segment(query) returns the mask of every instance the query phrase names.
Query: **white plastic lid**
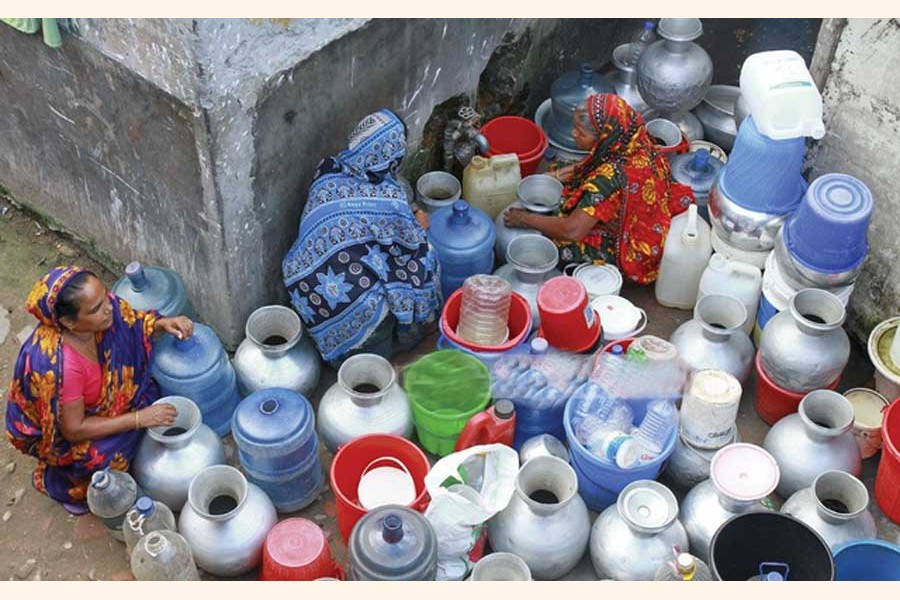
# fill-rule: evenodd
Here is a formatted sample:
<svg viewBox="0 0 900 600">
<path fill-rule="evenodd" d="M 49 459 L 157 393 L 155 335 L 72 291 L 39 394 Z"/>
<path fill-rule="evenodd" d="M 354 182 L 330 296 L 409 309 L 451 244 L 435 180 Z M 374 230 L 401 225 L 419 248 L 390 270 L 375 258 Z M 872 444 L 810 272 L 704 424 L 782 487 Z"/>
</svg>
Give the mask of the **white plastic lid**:
<svg viewBox="0 0 900 600">
<path fill-rule="evenodd" d="M 604 335 L 609 339 L 623 336 L 635 330 L 640 322 L 642 316 L 641 311 L 628 300 L 620 296 L 607 294 L 594 298 L 591 302 L 591 307 L 600 315 L 601 323 L 604 329 Z"/>
<path fill-rule="evenodd" d="M 715 487 L 723 494 L 738 501 L 754 501 L 763 499 L 774 491 L 780 479 L 780 471 L 777 463 L 770 453 L 761 447 L 751 443 L 734 443 L 724 447 L 715 454 L 710 464 L 710 476 Z"/>
<path fill-rule="evenodd" d="M 617 466 L 621 468 L 628 468 L 633 466 L 637 462 L 638 456 L 638 449 L 636 444 L 631 438 L 622 442 L 618 447 L 615 458 Z"/>
<path fill-rule="evenodd" d="M 590 296 L 597 296 L 618 294 L 621 288 L 623 282 L 622 275 L 616 267 L 611 265 L 590 265 L 578 269 L 574 275 L 585 286 Z"/>
<path fill-rule="evenodd" d="M 394 505 L 407 506 L 413 503 L 416 497 L 415 483 L 412 477 L 408 472 L 396 467 L 384 466 L 371 469 L 362 476 L 359 482 L 357 491 L 360 505 L 365 509 L 370 510 L 385 505 Z"/>
<path fill-rule="evenodd" d="M 689 392 L 692 396 L 709 403 L 721 403 L 726 404 L 739 401 L 742 393 L 742 387 L 738 380 L 732 375 L 726 372 L 714 369 L 704 369 L 694 373 L 691 379 Z"/>
</svg>

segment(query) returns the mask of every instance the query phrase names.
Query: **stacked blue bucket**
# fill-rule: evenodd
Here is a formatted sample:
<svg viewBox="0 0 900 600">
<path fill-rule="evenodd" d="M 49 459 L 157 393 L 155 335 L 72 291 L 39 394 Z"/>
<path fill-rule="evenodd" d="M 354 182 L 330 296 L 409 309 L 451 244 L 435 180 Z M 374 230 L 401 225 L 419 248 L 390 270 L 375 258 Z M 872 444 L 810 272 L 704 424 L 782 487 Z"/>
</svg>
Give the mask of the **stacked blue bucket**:
<svg viewBox="0 0 900 600">
<path fill-rule="evenodd" d="M 315 500 L 324 482 L 313 409 L 305 397 L 291 390 L 280 388 L 270 388 L 253 393 L 242 401 L 234 413 L 232 431 L 239 450 L 240 463 L 249 480 L 265 491 L 279 512 L 294 512 L 307 506 Z"/>
<path fill-rule="evenodd" d="M 159 384 L 163 396 L 184 396 L 195 402 L 200 409 L 203 422 L 221 436 L 227 435 L 230 429 L 232 415 L 240 399 L 236 384 L 236 374 L 218 338 L 210 328 L 200 323 L 195 323 L 192 337 L 185 340 L 180 340 L 171 335 L 165 335 L 155 345 L 154 360 L 151 370 L 153 377 Z"/>
</svg>

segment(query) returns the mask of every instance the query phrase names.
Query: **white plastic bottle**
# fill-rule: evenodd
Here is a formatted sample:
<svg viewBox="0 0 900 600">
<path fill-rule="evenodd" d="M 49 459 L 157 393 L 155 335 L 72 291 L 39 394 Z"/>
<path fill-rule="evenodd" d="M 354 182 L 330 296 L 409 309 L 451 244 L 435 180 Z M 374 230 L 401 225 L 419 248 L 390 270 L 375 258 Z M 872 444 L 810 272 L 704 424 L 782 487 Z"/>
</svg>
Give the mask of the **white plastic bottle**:
<svg viewBox="0 0 900 600">
<path fill-rule="evenodd" d="M 707 295 L 717 294 L 730 295 L 740 300 L 747 310 L 747 318 L 743 326 L 744 331 L 751 334 L 755 321 L 762 288 L 762 274 L 759 268 L 750 264 L 728 259 L 724 255 L 716 253 L 712 255 L 706 268 L 703 272 L 700 280 L 697 301 Z"/>
<path fill-rule="evenodd" d="M 698 217 L 698 207 L 692 203 L 687 212 L 681 214 L 672 219 L 666 240 L 658 277 L 655 286 L 655 294 L 657 302 L 665 306 L 687 310 L 691 310 L 696 303 L 700 279 L 712 252 L 709 225 Z"/>
</svg>

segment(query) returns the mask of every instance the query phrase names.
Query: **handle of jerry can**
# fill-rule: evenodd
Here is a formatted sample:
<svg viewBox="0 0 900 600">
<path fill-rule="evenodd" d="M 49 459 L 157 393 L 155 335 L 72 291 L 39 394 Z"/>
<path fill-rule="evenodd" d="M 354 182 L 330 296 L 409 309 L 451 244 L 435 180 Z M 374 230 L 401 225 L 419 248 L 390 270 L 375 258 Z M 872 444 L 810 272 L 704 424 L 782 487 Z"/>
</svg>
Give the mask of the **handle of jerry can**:
<svg viewBox="0 0 900 600">
<path fill-rule="evenodd" d="M 478 413 L 471 417 L 463 429 L 458 438 L 454 451 L 458 452 L 476 444 L 478 436 L 487 428 L 493 416 L 486 410 Z"/>
</svg>

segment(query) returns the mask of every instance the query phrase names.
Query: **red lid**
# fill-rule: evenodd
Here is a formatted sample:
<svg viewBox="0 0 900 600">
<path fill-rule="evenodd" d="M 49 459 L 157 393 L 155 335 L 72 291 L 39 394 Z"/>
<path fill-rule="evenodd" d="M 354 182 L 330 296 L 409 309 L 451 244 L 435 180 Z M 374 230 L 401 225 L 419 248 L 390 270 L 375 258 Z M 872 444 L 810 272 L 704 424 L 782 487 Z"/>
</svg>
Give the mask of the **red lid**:
<svg viewBox="0 0 900 600">
<path fill-rule="evenodd" d="M 557 276 L 546 281 L 541 287 L 538 293 L 537 302 L 541 310 L 554 313 L 567 313 L 573 311 L 581 310 L 587 302 L 587 292 L 583 283 L 573 277 Z"/>
<path fill-rule="evenodd" d="M 302 518 L 291 518 L 280 522 L 268 533 L 265 543 L 266 551 L 273 561 L 285 567 L 300 567 L 308 565 L 316 561 L 322 553 L 327 542 L 324 534 L 320 527 L 313 522 Z"/>
</svg>

